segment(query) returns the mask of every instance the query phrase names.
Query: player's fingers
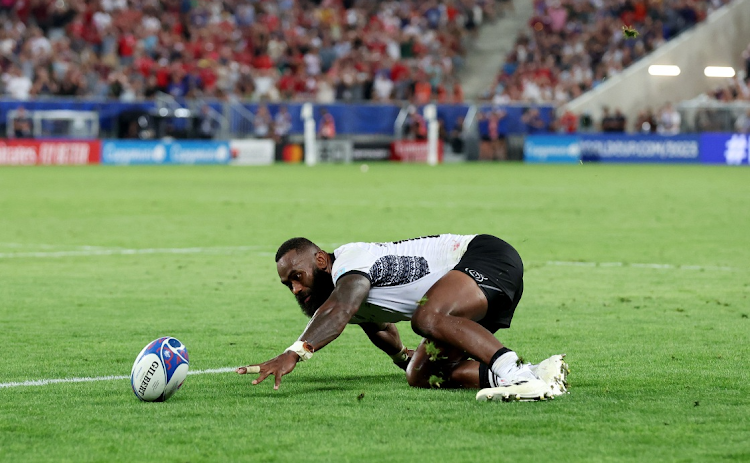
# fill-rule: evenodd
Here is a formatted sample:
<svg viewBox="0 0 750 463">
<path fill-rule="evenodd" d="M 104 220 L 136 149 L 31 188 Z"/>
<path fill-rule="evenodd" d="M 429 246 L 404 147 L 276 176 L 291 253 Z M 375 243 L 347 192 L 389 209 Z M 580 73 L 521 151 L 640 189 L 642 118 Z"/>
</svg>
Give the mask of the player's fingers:
<svg viewBox="0 0 750 463">
<path fill-rule="evenodd" d="M 270 372 L 263 372 L 257 377 L 259 378 L 254 379 L 252 382 L 253 385 L 256 385 L 260 383 L 267 378 L 270 374 Z"/>
<path fill-rule="evenodd" d="M 260 366 L 256 365 L 247 365 L 249 366 L 240 367 L 235 370 L 239 374 L 256 374 L 260 372 Z"/>
<path fill-rule="evenodd" d="M 280 374 L 276 374 L 275 377 L 275 382 L 274 389 L 277 390 L 279 389 L 282 375 Z"/>
</svg>

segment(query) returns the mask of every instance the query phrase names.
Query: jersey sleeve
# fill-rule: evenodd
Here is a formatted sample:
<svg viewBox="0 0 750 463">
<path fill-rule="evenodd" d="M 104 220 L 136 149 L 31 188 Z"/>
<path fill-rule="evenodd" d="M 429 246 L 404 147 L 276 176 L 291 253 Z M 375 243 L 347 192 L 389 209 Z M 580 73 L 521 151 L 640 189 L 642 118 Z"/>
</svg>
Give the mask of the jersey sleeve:
<svg viewBox="0 0 750 463">
<path fill-rule="evenodd" d="M 350 245 L 338 249 L 336 253 L 336 258 L 333 264 L 331 273 L 335 285 L 340 278 L 345 275 L 354 273 L 364 276 L 372 282 L 370 271 L 376 259 L 369 251 L 355 245 Z"/>
</svg>

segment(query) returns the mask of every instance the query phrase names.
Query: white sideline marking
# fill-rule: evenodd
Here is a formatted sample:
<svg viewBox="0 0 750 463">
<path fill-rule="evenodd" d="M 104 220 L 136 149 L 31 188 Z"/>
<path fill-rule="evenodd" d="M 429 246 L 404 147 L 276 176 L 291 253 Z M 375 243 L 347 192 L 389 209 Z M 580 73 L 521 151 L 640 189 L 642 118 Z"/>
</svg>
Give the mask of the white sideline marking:
<svg viewBox="0 0 750 463">
<path fill-rule="evenodd" d="M 109 375 L 111 376 L 91 377 L 81 377 L 67 378 L 49 379 L 33 380 L 18 382 L 0 383 L 0 389 L 5 388 L 39 386 L 44 386 L 52 384 L 67 383 L 95 382 L 100 381 L 122 380 L 129 379 L 131 376 L 123 376 Z M 215 374 L 222 373 L 234 372 L 237 367 L 227 367 L 223 368 L 189 371 L 187 375 Z"/>
<path fill-rule="evenodd" d="M 235 246 L 233 247 L 205 247 L 183 248 L 157 248 L 135 249 L 97 249 L 91 246 L 89 249 L 66 251 L 30 252 L 12 252 L 0 253 L 0 258 L 53 258 L 77 256 L 99 256 L 122 255 L 163 254 L 189 254 L 212 253 L 220 254 L 225 253 L 255 251 L 269 248 L 265 246 Z"/>
<path fill-rule="evenodd" d="M 588 267 L 627 267 L 653 269 L 670 269 L 693 270 L 708 270 L 731 271 L 735 269 L 731 267 L 719 266 L 680 265 L 649 263 L 629 263 L 631 264 L 620 262 L 604 262 L 600 263 L 596 262 L 564 261 L 548 261 L 544 264 L 552 266 L 565 266 Z"/>
<path fill-rule="evenodd" d="M 76 250 L 11 252 L 0 252 L 0 259 L 25 258 L 48 258 L 128 255 L 173 254 L 230 254 L 234 252 L 255 252 L 261 256 L 273 256 L 274 252 L 267 251 L 274 246 L 261 246 L 257 245 L 249 246 L 203 247 L 179 248 L 147 248 L 141 249 L 109 248 L 94 246 L 72 246 Z M 594 267 L 624 267 L 654 269 L 707 270 L 734 271 L 733 267 L 716 266 L 681 265 L 650 263 L 598 262 L 579 261 L 546 261 L 544 265 L 553 266 Z M 54 249 L 54 245 L 23 245 L 16 243 L 0 243 L 0 246 L 13 247 L 33 247 L 49 249 Z M 339 247 L 341 243 L 319 243 L 323 247 Z"/>
</svg>

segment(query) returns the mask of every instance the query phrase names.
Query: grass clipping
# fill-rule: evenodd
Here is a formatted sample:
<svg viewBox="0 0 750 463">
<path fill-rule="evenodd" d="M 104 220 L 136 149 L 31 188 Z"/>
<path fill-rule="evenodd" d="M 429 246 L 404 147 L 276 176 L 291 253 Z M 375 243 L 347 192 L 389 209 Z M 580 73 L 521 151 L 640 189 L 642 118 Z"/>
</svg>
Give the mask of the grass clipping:
<svg viewBox="0 0 750 463">
<path fill-rule="evenodd" d="M 624 37 L 630 39 L 638 37 L 639 34 L 637 30 L 636 30 L 631 26 L 623 26 L 622 29 Z"/>
</svg>

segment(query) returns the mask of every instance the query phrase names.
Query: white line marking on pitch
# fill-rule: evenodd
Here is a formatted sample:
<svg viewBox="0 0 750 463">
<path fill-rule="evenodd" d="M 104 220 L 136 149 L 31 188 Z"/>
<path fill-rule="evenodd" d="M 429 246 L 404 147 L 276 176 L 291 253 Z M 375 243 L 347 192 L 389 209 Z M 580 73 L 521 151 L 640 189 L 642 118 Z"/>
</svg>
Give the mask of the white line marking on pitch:
<svg viewBox="0 0 750 463">
<path fill-rule="evenodd" d="M 123 255 L 177 254 L 230 254 L 236 252 L 255 252 L 262 256 L 273 256 L 276 252 L 264 251 L 276 247 L 272 246 L 255 246 L 198 247 L 184 248 L 148 248 L 142 249 L 108 248 L 93 246 L 78 246 L 78 250 L 40 251 L 8 252 L 0 252 L 0 259 L 27 258 L 50 258 L 104 256 Z M 319 245 L 329 247 L 337 247 L 341 244 L 322 243 Z M 42 247 L 30 245 L 27 247 Z"/>
<path fill-rule="evenodd" d="M 14 252 L 0 253 L 0 258 L 53 258 L 83 256 L 135 255 L 154 254 L 189 254 L 212 253 L 216 254 L 238 252 L 257 251 L 269 248 L 266 246 L 236 246 L 232 247 L 205 247 L 183 248 L 157 248 L 135 249 L 95 249 L 64 251 L 32 252 Z"/>
<path fill-rule="evenodd" d="M 122 380 L 129 379 L 131 376 L 120 376 L 110 375 L 112 376 L 90 377 L 81 377 L 67 378 L 49 379 L 33 380 L 18 382 L 0 383 L 0 389 L 5 388 L 39 386 L 44 386 L 52 384 L 67 383 L 95 382 L 100 381 Z M 227 367 L 223 368 L 189 371 L 187 375 L 215 374 L 234 372 L 237 367 Z"/>
<path fill-rule="evenodd" d="M 604 262 L 600 263 L 596 262 L 564 261 L 547 261 L 544 265 L 555 266 L 593 267 L 629 267 L 636 268 L 659 269 L 671 269 L 694 270 L 708 270 L 731 271 L 735 269 L 731 267 L 717 266 L 680 265 L 648 263 L 634 263 L 612 262 Z"/>
<path fill-rule="evenodd" d="M 0 259 L 27 258 L 49 258 L 129 255 L 178 254 L 230 254 L 234 252 L 254 252 L 262 256 L 273 256 L 274 252 L 267 251 L 274 246 L 255 246 L 198 247 L 182 248 L 146 248 L 142 249 L 108 248 L 93 246 L 77 246 L 78 250 L 40 251 L 12 252 L 0 253 Z M 576 261 L 546 261 L 544 265 L 553 266 L 594 267 L 608 268 L 613 267 L 623 267 L 657 269 L 706 270 L 735 271 L 733 267 L 719 266 L 679 265 L 669 264 L 647 263 L 601 262 Z M 52 245 L 20 245 L 16 243 L 0 243 L 5 245 L 52 248 Z M 324 247 L 339 247 L 339 243 L 320 243 Z"/>
</svg>

